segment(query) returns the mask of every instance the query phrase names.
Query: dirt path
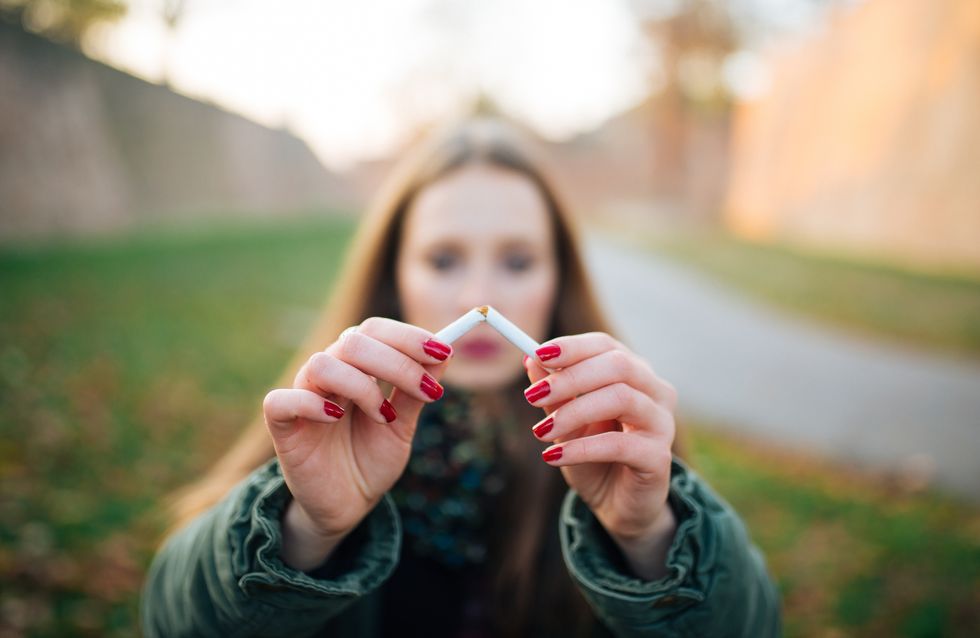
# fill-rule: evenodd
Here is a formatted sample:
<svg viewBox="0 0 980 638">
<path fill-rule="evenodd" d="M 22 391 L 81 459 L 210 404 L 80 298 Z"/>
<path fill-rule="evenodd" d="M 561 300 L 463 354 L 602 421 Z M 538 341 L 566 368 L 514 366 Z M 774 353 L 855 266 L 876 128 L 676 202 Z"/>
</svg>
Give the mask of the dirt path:
<svg viewBox="0 0 980 638">
<path fill-rule="evenodd" d="M 589 257 L 600 292 L 624 338 L 679 390 L 681 414 L 777 442 L 876 467 L 893 468 L 928 477 L 958 493 L 980 501 L 980 363 L 965 362 L 861 338 L 760 305 L 684 266 L 602 239 L 590 240 Z"/>
</svg>

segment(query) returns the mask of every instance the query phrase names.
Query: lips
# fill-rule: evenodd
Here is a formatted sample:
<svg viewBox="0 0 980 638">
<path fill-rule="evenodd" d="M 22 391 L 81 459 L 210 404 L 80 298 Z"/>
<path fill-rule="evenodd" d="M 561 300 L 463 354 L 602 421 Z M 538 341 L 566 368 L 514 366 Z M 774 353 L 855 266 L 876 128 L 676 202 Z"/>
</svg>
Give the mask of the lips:
<svg viewBox="0 0 980 638">
<path fill-rule="evenodd" d="M 495 356 L 501 351 L 501 346 L 496 341 L 486 338 L 474 338 L 458 344 L 456 348 L 459 353 L 464 356 L 474 358 L 490 358 Z"/>
</svg>

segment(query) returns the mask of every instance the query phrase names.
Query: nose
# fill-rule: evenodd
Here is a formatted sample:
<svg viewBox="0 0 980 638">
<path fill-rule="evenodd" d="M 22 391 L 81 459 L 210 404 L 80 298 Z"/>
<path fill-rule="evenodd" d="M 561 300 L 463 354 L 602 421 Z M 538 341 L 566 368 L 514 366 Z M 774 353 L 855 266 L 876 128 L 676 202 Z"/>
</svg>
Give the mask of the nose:
<svg viewBox="0 0 980 638">
<path fill-rule="evenodd" d="M 494 305 L 495 299 L 494 288 L 491 269 L 484 267 L 474 267 L 468 273 L 467 279 L 459 291 L 457 299 L 461 313 L 482 305 Z"/>
</svg>

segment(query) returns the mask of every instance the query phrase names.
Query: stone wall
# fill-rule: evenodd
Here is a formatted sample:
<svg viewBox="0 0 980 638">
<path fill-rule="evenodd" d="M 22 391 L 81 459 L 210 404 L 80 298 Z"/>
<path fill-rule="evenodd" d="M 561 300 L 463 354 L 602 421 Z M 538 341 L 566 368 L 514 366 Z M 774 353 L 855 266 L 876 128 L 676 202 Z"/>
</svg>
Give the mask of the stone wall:
<svg viewBox="0 0 980 638">
<path fill-rule="evenodd" d="M 762 99 L 739 106 L 735 112 L 731 174 L 725 217 L 728 226 L 748 238 L 788 240 L 831 249 L 885 257 L 934 267 L 980 269 L 980 3 L 975 0 L 872 0 L 839 12 L 827 27 L 799 46 L 773 52 L 770 59 L 773 71 L 771 92 Z"/>
<path fill-rule="evenodd" d="M 277 215 L 305 209 L 356 206 L 351 190 L 336 176 L 328 173 L 303 141 L 286 131 L 270 129 L 209 104 L 196 101 L 91 60 L 81 54 L 0 22 L 0 241 L 109 232 L 146 223 L 158 225 L 200 217 L 217 218 L 247 215 Z"/>
</svg>

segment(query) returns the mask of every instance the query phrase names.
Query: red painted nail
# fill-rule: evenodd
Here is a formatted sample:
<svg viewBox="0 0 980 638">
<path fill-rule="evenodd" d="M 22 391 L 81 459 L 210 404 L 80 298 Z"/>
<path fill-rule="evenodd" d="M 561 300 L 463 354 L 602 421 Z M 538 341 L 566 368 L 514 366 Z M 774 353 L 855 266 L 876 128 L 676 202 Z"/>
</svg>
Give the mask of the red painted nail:
<svg viewBox="0 0 980 638">
<path fill-rule="evenodd" d="M 562 447 L 558 447 L 552 448 L 547 450 L 542 453 L 542 459 L 547 462 L 558 461 L 562 456 Z"/>
<path fill-rule="evenodd" d="M 432 338 L 430 338 L 423 343 L 423 350 L 430 356 L 440 361 L 444 361 L 449 357 L 452 352 L 452 347 L 449 345 L 438 341 Z"/>
<path fill-rule="evenodd" d="M 546 361 L 560 356 L 561 350 L 559 346 L 555 345 L 547 345 L 539 348 L 535 351 L 535 353 L 541 361 Z"/>
<path fill-rule="evenodd" d="M 323 407 L 325 413 L 329 416 L 336 418 L 341 418 L 345 412 L 343 408 L 337 404 L 325 399 Z"/>
<path fill-rule="evenodd" d="M 422 377 L 420 384 L 420 389 L 433 400 L 436 400 L 442 397 L 444 391 L 440 384 L 429 374 L 425 373 Z"/>
<path fill-rule="evenodd" d="M 525 354 L 522 361 L 524 366 L 526 367 L 527 362 L 529 358 L 529 356 Z"/>
<path fill-rule="evenodd" d="M 532 428 L 533 433 L 538 437 L 541 437 L 545 435 L 553 429 L 554 422 L 553 417 L 549 416 L 546 420 L 537 425 Z"/>
<path fill-rule="evenodd" d="M 379 409 L 382 415 L 389 423 L 393 421 L 397 418 L 397 414 L 393 407 L 387 399 L 384 399 Z"/>
<path fill-rule="evenodd" d="M 546 396 L 550 393 L 550 385 L 547 380 L 541 380 L 524 391 L 525 397 L 529 403 L 533 403 Z"/>
</svg>

